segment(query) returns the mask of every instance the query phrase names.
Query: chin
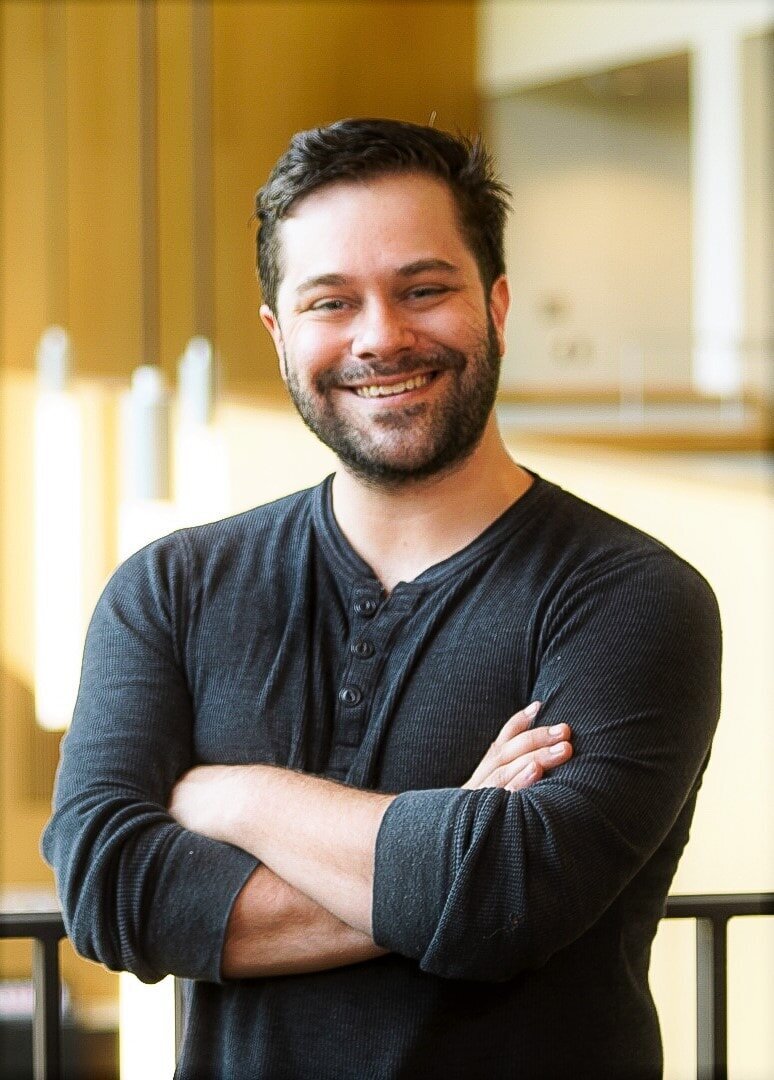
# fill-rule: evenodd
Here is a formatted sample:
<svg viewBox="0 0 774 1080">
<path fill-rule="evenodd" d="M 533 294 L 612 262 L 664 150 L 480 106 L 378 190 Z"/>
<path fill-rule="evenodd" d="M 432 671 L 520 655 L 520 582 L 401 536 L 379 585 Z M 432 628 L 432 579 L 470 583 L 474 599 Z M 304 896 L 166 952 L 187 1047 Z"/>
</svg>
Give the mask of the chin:
<svg viewBox="0 0 774 1080">
<path fill-rule="evenodd" d="M 432 480 L 438 480 L 460 470 L 470 458 L 481 441 L 483 431 L 468 445 L 442 446 L 431 455 L 387 455 L 367 454 L 363 452 L 344 452 L 341 447 L 331 447 L 337 455 L 344 469 L 351 475 L 370 488 L 384 490 L 396 490 Z"/>
</svg>

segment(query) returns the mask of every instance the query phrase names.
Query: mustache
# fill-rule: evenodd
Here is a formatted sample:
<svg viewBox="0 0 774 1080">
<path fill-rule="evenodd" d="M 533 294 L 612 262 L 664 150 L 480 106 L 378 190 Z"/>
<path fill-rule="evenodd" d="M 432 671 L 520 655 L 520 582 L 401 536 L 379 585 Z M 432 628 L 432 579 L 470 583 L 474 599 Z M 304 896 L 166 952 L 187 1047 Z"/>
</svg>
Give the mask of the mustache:
<svg viewBox="0 0 774 1080">
<path fill-rule="evenodd" d="M 323 392 L 333 387 L 338 387 L 361 384 L 380 378 L 388 378 L 414 374 L 419 369 L 439 371 L 448 370 L 457 372 L 462 371 L 466 364 L 466 358 L 463 352 L 450 348 L 445 348 L 423 353 L 408 353 L 392 361 L 375 361 L 367 363 L 358 361 L 346 361 L 339 369 L 322 372 L 314 381 L 317 392 Z"/>
</svg>

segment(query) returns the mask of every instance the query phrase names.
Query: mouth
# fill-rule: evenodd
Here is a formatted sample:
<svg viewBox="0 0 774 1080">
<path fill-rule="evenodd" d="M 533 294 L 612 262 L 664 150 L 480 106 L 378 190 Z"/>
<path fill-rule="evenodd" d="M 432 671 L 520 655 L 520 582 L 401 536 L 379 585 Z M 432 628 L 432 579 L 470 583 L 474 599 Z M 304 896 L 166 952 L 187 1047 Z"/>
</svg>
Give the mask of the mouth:
<svg viewBox="0 0 774 1080">
<path fill-rule="evenodd" d="M 351 388 L 356 395 L 363 398 L 383 398 L 397 396 L 415 390 L 422 389 L 436 378 L 437 372 L 432 371 L 423 373 L 395 382 L 376 382 Z"/>
</svg>

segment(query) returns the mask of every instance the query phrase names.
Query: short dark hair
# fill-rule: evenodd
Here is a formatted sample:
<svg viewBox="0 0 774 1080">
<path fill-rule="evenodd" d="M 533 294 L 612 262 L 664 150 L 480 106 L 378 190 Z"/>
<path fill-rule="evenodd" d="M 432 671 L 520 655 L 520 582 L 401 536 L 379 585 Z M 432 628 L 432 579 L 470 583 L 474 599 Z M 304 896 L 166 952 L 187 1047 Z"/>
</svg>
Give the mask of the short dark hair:
<svg viewBox="0 0 774 1080">
<path fill-rule="evenodd" d="M 435 177 L 448 184 L 456 203 L 462 232 L 476 261 L 487 296 L 495 280 L 505 272 L 503 237 L 511 194 L 495 173 L 492 160 L 480 137 L 471 139 L 426 126 L 389 119 L 347 119 L 295 134 L 256 197 L 256 216 L 259 222 L 256 244 L 257 268 L 265 303 L 274 310 L 281 277 L 278 225 L 298 199 L 330 183 L 342 180 L 359 180 L 383 175 L 418 172 Z"/>
</svg>

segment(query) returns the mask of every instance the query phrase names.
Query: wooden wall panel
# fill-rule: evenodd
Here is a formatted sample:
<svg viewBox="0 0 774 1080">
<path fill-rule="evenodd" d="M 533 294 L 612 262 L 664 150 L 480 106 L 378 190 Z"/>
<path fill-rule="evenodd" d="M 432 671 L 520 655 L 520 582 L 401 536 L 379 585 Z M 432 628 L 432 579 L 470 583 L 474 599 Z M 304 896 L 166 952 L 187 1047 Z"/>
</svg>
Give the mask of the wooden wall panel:
<svg viewBox="0 0 774 1080">
<path fill-rule="evenodd" d="M 159 223 L 160 345 L 159 361 L 171 377 L 185 345 L 194 331 L 193 235 L 192 157 L 193 123 L 192 113 L 191 3 L 187 0 L 179 3 L 163 3 L 157 8 L 158 164 Z"/>
<path fill-rule="evenodd" d="M 35 349 L 42 330 L 55 318 L 64 320 L 73 340 L 79 374 L 125 380 L 141 359 L 141 206 L 138 0 L 63 0 L 59 3 L 0 0 L 0 362 L 20 370 L 8 375 L 28 404 L 23 411 L 6 386 L 0 416 L 0 594 L 0 753 L 0 807 L 7 843 L 0 845 L 0 880 L 15 884 L 52 882 L 36 848 L 46 818 L 56 739 L 33 728 L 31 693 L 31 405 Z M 440 126 L 468 129 L 475 125 L 473 0 L 215 0 L 211 9 L 212 143 L 209 155 L 193 160 L 195 77 L 208 72 L 192 67 L 193 0 L 165 0 L 155 5 L 160 362 L 171 376 L 183 346 L 210 305 L 215 337 L 231 390 L 268 394 L 280 386 L 273 355 L 257 319 L 260 296 L 254 273 L 254 227 L 250 222 L 255 192 L 294 131 L 348 115 L 377 114 L 424 121 L 435 108 Z M 206 248 L 209 238 L 196 232 L 194 179 L 211 175 L 212 294 L 208 303 L 206 273 L 197 284 L 193 258 L 195 235 Z M 64 950 L 64 972 L 79 1003 L 115 997 L 116 978 Z M 27 960 L 15 958 L 8 973 L 23 974 Z M 103 469 L 115 469 L 111 449 Z"/>
<path fill-rule="evenodd" d="M 138 45 L 137 5 L 119 0 L 67 0 L 67 57 L 69 212 L 70 331 L 76 348 L 79 371 L 90 374 L 128 373 L 140 360 L 140 279 Z"/>
<path fill-rule="evenodd" d="M 47 317 L 45 245 L 45 204 L 42 180 L 44 169 L 44 87 L 46 44 L 45 6 L 37 4 L 9 3 L 2 5 L 2 22 L 0 66 L 0 96 L 3 112 L 0 128 L 0 211 L 0 362 L 11 367 L 32 367 L 38 337 Z"/>
</svg>

